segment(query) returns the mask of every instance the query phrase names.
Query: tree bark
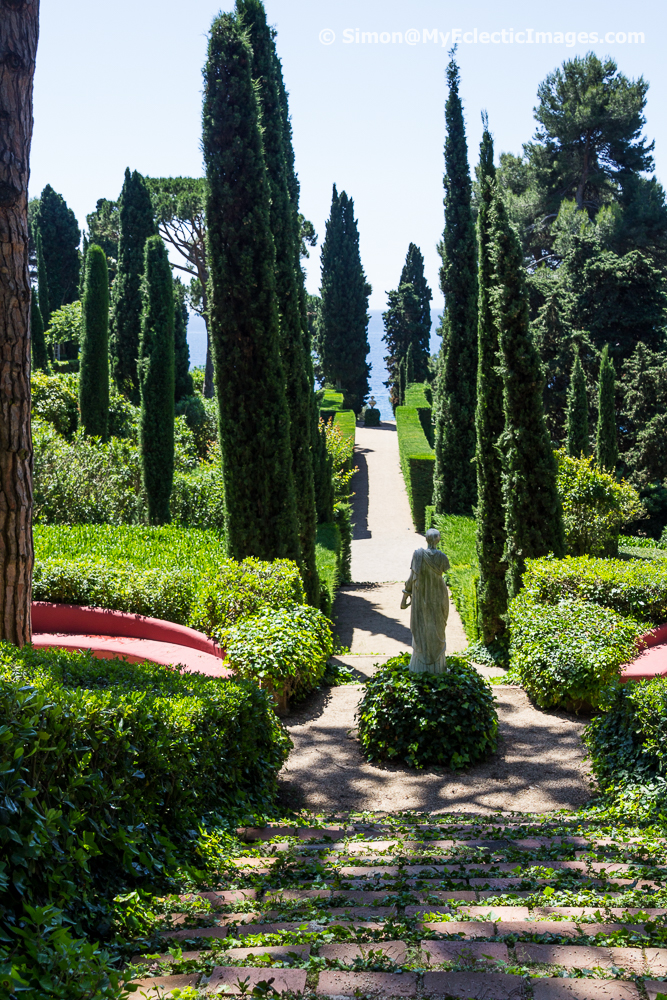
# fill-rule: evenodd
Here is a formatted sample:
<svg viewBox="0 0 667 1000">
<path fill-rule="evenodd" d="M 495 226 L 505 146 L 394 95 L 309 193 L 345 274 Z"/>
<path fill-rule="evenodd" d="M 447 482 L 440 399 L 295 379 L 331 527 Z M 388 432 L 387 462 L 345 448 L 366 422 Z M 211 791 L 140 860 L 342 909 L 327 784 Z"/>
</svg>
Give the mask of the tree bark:
<svg viewBox="0 0 667 1000">
<path fill-rule="evenodd" d="M 33 124 L 33 83 L 39 26 L 39 0 L 0 0 L 0 638 L 20 646 L 31 641 L 31 608 L 33 553 L 32 530 L 32 465 L 33 455 L 30 422 L 30 319 L 31 289 L 29 274 L 29 245 L 27 211 L 30 150 Z"/>
</svg>

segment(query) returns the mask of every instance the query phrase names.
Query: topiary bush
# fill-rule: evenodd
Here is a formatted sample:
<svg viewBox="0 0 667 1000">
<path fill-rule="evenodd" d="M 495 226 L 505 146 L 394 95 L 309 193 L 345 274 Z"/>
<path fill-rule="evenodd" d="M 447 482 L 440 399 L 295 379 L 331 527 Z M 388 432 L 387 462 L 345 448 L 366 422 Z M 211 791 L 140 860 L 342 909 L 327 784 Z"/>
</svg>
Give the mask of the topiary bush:
<svg viewBox="0 0 667 1000">
<path fill-rule="evenodd" d="M 252 679 L 275 695 L 281 707 L 285 707 L 290 698 L 304 696 L 319 684 L 324 674 L 327 662 L 333 652 L 333 639 L 330 622 L 319 610 L 302 604 L 276 609 L 264 608 L 255 616 L 242 619 L 233 627 L 224 632 L 222 638 L 228 663 L 239 677 Z"/>
<path fill-rule="evenodd" d="M 537 604 L 529 592 L 523 590 L 511 603 L 509 609 L 511 674 L 541 708 L 561 707 L 577 711 L 599 707 L 603 690 L 620 672 L 620 666 L 634 659 L 638 650 L 637 640 L 647 629 L 646 625 L 620 615 L 616 611 L 580 600 L 564 599 L 556 604 Z"/>
<path fill-rule="evenodd" d="M 367 407 L 364 411 L 364 425 L 367 427 L 379 427 L 381 420 L 380 410 L 374 407 Z"/>
<path fill-rule="evenodd" d="M 406 653 L 391 659 L 368 680 L 357 714 L 359 721 L 359 736 L 363 752 L 371 761 L 396 760 L 418 769 L 438 764 L 453 769 L 463 768 L 483 759 L 496 751 L 498 721 L 491 687 L 470 663 L 458 656 L 447 656 L 448 673 L 440 675 L 410 673 L 409 668 L 410 654 Z"/>
</svg>

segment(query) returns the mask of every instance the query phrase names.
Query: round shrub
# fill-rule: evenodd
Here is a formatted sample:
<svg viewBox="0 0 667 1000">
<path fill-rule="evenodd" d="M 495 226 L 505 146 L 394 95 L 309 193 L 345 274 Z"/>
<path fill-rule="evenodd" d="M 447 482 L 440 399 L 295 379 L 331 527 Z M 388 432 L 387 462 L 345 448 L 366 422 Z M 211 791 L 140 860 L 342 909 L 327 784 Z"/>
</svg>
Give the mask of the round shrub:
<svg viewBox="0 0 667 1000">
<path fill-rule="evenodd" d="M 379 409 L 371 407 L 365 408 L 364 417 L 365 426 L 372 427 L 376 427 L 380 425 L 380 413 Z"/>
<path fill-rule="evenodd" d="M 410 654 L 406 653 L 391 659 L 370 678 L 358 710 L 360 743 L 365 754 L 370 761 L 402 760 L 415 769 L 438 764 L 454 769 L 462 768 L 481 760 L 496 750 L 498 721 L 491 686 L 467 661 L 457 656 L 447 657 L 448 673 L 439 675 L 411 673 L 409 669 Z"/>
</svg>

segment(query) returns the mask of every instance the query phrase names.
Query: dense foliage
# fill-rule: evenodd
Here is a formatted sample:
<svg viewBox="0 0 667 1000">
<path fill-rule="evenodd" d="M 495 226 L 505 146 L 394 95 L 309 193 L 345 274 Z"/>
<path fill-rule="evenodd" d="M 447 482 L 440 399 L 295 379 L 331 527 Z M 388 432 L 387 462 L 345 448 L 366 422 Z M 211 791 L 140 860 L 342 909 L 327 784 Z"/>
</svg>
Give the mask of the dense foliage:
<svg viewBox="0 0 667 1000">
<path fill-rule="evenodd" d="M 606 344 L 601 355 L 598 389 L 598 416 L 595 454 L 598 467 L 603 470 L 613 473 L 617 464 L 619 455 L 618 442 L 618 434 L 616 425 L 615 382 L 615 372 L 613 363 L 609 357 L 608 347 Z"/>
<path fill-rule="evenodd" d="M 425 530 L 425 510 L 433 501 L 434 470 L 436 462 L 434 452 L 425 434 L 418 409 L 414 407 L 401 406 L 396 408 L 396 420 L 400 461 L 412 514 L 413 522 L 417 531 L 421 532 Z"/>
<path fill-rule="evenodd" d="M 48 295 L 49 313 L 75 300 L 78 296 L 79 274 L 79 255 L 78 251 L 81 235 L 75 214 L 67 205 L 63 197 L 47 184 L 41 193 L 34 219 L 34 224 L 39 233 L 45 268 L 45 274 L 48 284 Z"/>
<path fill-rule="evenodd" d="M 566 428 L 566 447 L 568 456 L 578 458 L 589 455 L 590 449 L 588 403 L 586 381 L 579 350 L 575 348 L 575 356 L 571 374 L 567 397 Z"/>
<path fill-rule="evenodd" d="M 477 670 L 461 657 L 447 656 L 447 673 L 437 675 L 426 673 L 416 674 L 409 671 L 410 654 L 406 653 L 391 659 L 376 671 L 366 684 L 363 697 L 358 708 L 359 734 L 362 750 L 371 761 L 391 760 L 404 762 L 417 769 L 438 765 L 453 769 L 463 768 L 495 753 L 498 721 L 490 686 Z"/>
<path fill-rule="evenodd" d="M 478 601 L 478 591 L 480 571 L 477 559 L 476 542 L 476 522 L 474 518 L 458 515 L 436 515 L 433 507 L 428 507 L 426 513 L 426 529 L 434 527 L 442 534 L 438 547 L 449 557 L 450 569 L 446 575 L 448 585 L 457 610 L 461 618 L 468 641 L 472 644 L 480 637 L 480 620 Z"/>
<path fill-rule="evenodd" d="M 573 555 L 616 555 L 618 548 L 618 536 L 623 525 L 643 517 L 644 509 L 637 492 L 630 484 L 618 480 L 610 473 L 597 466 L 592 459 L 582 456 L 577 458 L 571 457 L 559 450 L 557 487 L 562 506 L 564 528 L 567 553 Z"/>
<path fill-rule="evenodd" d="M 108 344 L 109 288 L 106 254 L 99 246 L 93 244 L 88 247 L 85 259 L 79 387 L 79 407 L 81 427 L 87 435 L 100 437 L 106 441 L 109 424 L 109 377 Z"/>
<path fill-rule="evenodd" d="M 47 371 L 49 366 L 48 361 L 48 357 L 44 332 L 44 324 L 36 290 L 33 288 L 31 294 L 31 324 L 30 328 L 32 353 L 32 370 L 40 370 Z"/>
<path fill-rule="evenodd" d="M 424 260 L 420 250 L 415 244 L 410 243 L 400 278 L 398 288 L 387 293 L 388 309 L 383 314 L 384 331 L 383 340 L 387 346 L 388 355 L 384 356 L 389 379 L 384 383 L 390 391 L 390 397 L 393 407 L 404 404 L 405 400 L 401 397 L 399 389 L 399 371 L 409 352 L 412 366 L 412 380 L 423 383 L 428 377 L 428 360 L 430 348 L 431 316 L 430 303 L 433 296 L 424 276 Z"/>
</svg>

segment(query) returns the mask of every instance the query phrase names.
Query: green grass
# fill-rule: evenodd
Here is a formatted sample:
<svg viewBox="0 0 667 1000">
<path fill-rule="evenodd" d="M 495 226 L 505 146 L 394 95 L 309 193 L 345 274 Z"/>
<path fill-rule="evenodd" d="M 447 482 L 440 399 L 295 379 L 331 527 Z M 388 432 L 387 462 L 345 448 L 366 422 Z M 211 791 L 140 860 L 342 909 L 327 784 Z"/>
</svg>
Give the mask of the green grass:
<svg viewBox="0 0 667 1000">
<path fill-rule="evenodd" d="M 42 560 L 52 558 L 67 560 L 85 559 L 120 565 L 128 564 L 138 569 L 194 569 L 205 575 L 216 575 L 221 561 L 227 558 L 224 542 L 217 533 L 207 530 L 170 525 L 161 527 L 100 525 L 40 525 L 34 525 L 35 559 Z"/>
<path fill-rule="evenodd" d="M 356 416 L 353 410 L 348 409 L 346 410 L 341 410 L 334 416 L 334 425 L 339 427 L 343 436 L 354 443 L 355 439 L 356 423 Z"/>
<path fill-rule="evenodd" d="M 340 581 L 340 563 L 341 543 L 340 532 L 337 524 L 318 524 L 316 542 L 316 564 L 321 588 L 326 590 L 328 607 L 321 604 L 321 610 L 330 616 L 336 591 Z"/>
<path fill-rule="evenodd" d="M 398 406 L 396 410 L 396 417 L 400 460 L 409 500 L 414 524 L 417 531 L 424 531 L 426 507 L 432 503 L 433 483 L 433 469 L 435 461 L 435 455 L 424 432 L 418 410 L 408 406 Z"/>
</svg>

